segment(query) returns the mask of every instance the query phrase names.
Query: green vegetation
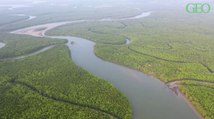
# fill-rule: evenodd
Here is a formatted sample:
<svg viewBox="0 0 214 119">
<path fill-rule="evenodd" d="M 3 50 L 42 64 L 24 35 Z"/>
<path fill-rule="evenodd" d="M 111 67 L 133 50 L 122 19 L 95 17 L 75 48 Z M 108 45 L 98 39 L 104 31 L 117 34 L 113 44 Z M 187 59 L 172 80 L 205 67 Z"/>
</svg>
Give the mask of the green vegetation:
<svg viewBox="0 0 214 119">
<path fill-rule="evenodd" d="M 95 51 L 97 56 L 109 61 L 124 65 L 153 75 L 165 82 L 176 80 L 178 79 L 182 80 L 188 79 L 204 81 L 214 82 L 214 44 L 213 37 L 214 39 L 213 23 L 214 17 L 211 15 L 203 16 L 192 16 L 180 13 L 160 12 L 156 12 L 149 17 L 137 20 L 133 20 L 120 22 L 92 22 L 68 25 L 49 31 L 49 34 L 68 35 L 78 36 L 92 40 L 98 43 L 95 47 Z M 198 90 L 194 92 L 195 89 L 190 86 L 182 90 L 187 94 L 192 94 L 193 100 L 200 100 L 195 102 L 200 112 L 202 108 L 206 113 L 207 118 L 213 118 L 213 109 L 209 109 L 209 105 L 214 105 L 214 101 L 210 101 L 210 98 L 206 98 L 200 99 L 199 97 L 205 92 L 213 95 L 213 89 L 205 90 L 202 91 Z M 128 45 L 109 45 L 112 44 L 116 44 L 125 40 L 125 38 L 129 38 L 132 42 Z M 206 105 L 202 103 L 207 102 Z M 212 84 L 211 87 L 214 87 Z"/>
<path fill-rule="evenodd" d="M 102 119 L 116 118 L 131 119 L 131 111 L 129 103 L 125 97 L 115 88 L 107 82 L 99 78 L 95 77 L 84 70 L 75 65 L 71 60 L 68 51 L 66 47 L 62 45 L 58 45 L 53 48 L 38 55 L 33 56 L 26 58 L 22 60 L 17 60 L 12 62 L 8 61 L 4 62 L 0 62 L 0 110 L 2 119 L 11 118 L 60 118 L 89 119 L 104 118 Z"/>
<path fill-rule="evenodd" d="M 207 35 L 200 30 L 193 32 L 187 32 L 183 31 L 184 25 L 171 26 L 173 24 L 177 24 L 172 21 L 168 23 L 161 23 L 154 20 L 150 18 L 147 18 L 142 21 L 137 21 L 123 22 L 128 26 L 122 29 L 117 27 L 122 24 L 118 22 L 113 22 L 112 27 L 108 28 L 110 23 L 98 23 L 96 27 L 93 25 L 97 23 L 92 23 L 77 24 L 63 27 L 50 31 L 49 34 L 71 35 L 84 37 L 103 44 L 96 45 L 95 50 L 96 53 L 99 57 L 128 66 L 150 73 L 156 76 L 165 81 L 186 78 L 192 78 L 206 80 L 212 80 L 214 75 L 212 73 L 214 69 L 213 59 L 214 43 L 212 39 L 213 35 L 211 34 Z M 133 41 L 129 46 L 122 46 L 109 45 L 109 43 L 113 44 L 116 42 L 124 42 L 126 37 Z M 185 26 L 189 29 L 194 26 L 190 24 L 189 26 Z M 89 29 L 93 29 L 93 32 L 88 30 Z M 206 32 L 211 31 L 209 28 Z M 174 27 L 178 29 L 173 30 Z M 117 38 L 113 37 L 117 35 Z M 104 36 L 108 35 L 108 37 Z M 108 44 L 104 43 L 108 42 Z"/>
<path fill-rule="evenodd" d="M 74 105 L 63 103 L 58 101 L 54 101 L 50 99 L 48 99 L 38 94 L 31 91 L 27 88 L 17 84 L 7 84 L 3 86 L 2 87 L 3 83 L 0 88 L 1 92 L 1 103 L 0 101 L 1 109 L 0 107 L 1 113 L 1 119 L 9 119 L 7 118 L 13 119 L 34 118 L 38 119 L 45 118 L 55 118 L 59 119 L 70 118 L 76 119 L 80 118 L 85 118 L 87 117 L 93 119 L 99 117 L 104 118 L 108 118 L 108 115 L 102 114 L 96 111 L 91 110 L 86 108 L 82 108 Z"/>
<path fill-rule="evenodd" d="M 83 38 L 89 39 L 95 42 L 109 44 L 123 44 L 125 43 L 125 39 L 126 37 L 122 35 L 114 33 L 118 31 L 118 29 L 122 29 L 126 27 L 122 22 L 105 22 L 105 26 L 103 28 L 103 23 L 101 22 L 91 22 L 87 23 L 87 22 L 85 23 L 80 23 L 72 24 L 67 27 L 62 26 L 60 27 L 55 28 L 54 30 L 48 31 L 48 34 L 51 35 L 55 34 L 66 35 L 72 35 L 80 37 L 85 37 Z M 98 26 L 100 27 L 97 27 Z M 106 31 L 107 30 L 109 31 Z"/>
<path fill-rule="evenodd" d="M 214 97 L 214 84 L 205 83 L 205 84 L 189 82 L 185 82 L 183 83 L 182 83 L 180 88 L 185 94 L 188 98 L 196 107 L 205 118 L 206 119 L 213 119 L 214 117 L 214 103 L 213 105 L 214 100 L 213 95 Z"/>
<path fill-rule="evenodd" d="M 6 44 L 6 46 L 0 49 L 0 59 L 4 59 L 13 57 L 20 56 L 22 55 L 31 53 L 39 50 L 45 47 L 52 45 L 61 44 L 63 44 L 67 41 L 63 40 L 55 39 L 39 38 L 35 38 L 30 36 L 18 35 L 16 35 L 4 33 L 0 33 L 0 42 L 2 42 Z"/>
</svg>

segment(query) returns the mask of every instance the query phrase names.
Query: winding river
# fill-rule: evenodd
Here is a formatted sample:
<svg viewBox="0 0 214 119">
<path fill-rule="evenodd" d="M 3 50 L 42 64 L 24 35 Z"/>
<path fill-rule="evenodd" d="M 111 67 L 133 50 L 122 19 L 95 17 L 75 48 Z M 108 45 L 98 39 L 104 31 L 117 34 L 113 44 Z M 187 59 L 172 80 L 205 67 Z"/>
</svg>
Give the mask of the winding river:
<svg viewBox="0 0 214 119">
<path fill-rule="evenodd" d="M 35 26 L 18 30 L 11 33 L 31 35 L 35 36 L 56 38 L 63 39 L 68 39 L 67 45 L 70 51 L 73 61 L 79 66 L 83 68 L 91 73 L 108 81 L 116 87 L 126 96 L 127 96 L 132 107 L 133 113 L 133 119 L 199 119 L 200 117 L 187 103 L 182 96 L 178 96 L 171 91 L 164 83 L 157 79 L 153 77 L 138 71 L 119 65 L 105 61 L 97 57 L 94 53 L 94 47 L 95 43 L 86 39 L 68 36 L 46 36 L 44 35 L 46 31 L 65 24 L 61 22 L 56 25 L 57 23 Z M 147 16 L 151 13 L 144 14 L 130 18 L 125 18 L 120 20 L 131 20 Z M 112 19 L 103 19 L 99 21 L 108 21 Z M 44 29 L 40 31 L 36 31 L 39 27 Z M 80 22 L 86 22 L 84 20 Z M 73 23 L 71 22 L 65 22 L 68 23 Z"/>
<path fill-rule="evenodd" d="M 94 51 L 94 47 L 95 43 L 91 41 L 84 39 L 75 37 L 63 36 L 57 36 L 56 38 L 66 39 L 69 41 L 66 45 L 70 48 L 72 58 L 75 63 L 93 74 L 107 80 L 116 87 L 124 94 L 127 96 L 132 106 L 133 112 L 133 119 L 197 119 L 199 118 L 195 112 L 188 106 L 183 98 L 174 94 L 164 83 L 155 78 L 138 71 L 130 69 L 129 68 L 112 63 L 104 61 L 96 56 L 95 57 Z"/>
</svg>

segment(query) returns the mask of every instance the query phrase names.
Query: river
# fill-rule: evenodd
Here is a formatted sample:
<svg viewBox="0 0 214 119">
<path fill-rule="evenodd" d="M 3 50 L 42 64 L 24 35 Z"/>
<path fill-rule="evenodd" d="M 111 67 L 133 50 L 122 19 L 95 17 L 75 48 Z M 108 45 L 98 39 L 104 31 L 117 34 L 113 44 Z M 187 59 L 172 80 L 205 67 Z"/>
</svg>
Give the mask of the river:
<svg viewBox="0 0 214 119">
<path fill-rule="evenodd" d="M 94 47 L 95 43 L 89 40 L 75 37 L 67 36 L 44 36 L 45 32 L 56 27 L 64 24 L 65 23 L 60 22 L 58 26 L 57 23 L 52 23 L 43 25 L 35 26 L 17 30 L 11 33 L 19 34 L 23 34 L 35 36 L 46 37 L 58 38 L 63 39 L 67 39 L 68 41 L 67 45 L 70 51 L 73 61 L 79 66 L 91 73 L 108 81 L 116 87 L 128 98 L 130 103 L 132 107 L 133 115 L 133 119 L 200 119 L 199 115 L 188 105 L 184 98 L 173 93 L 164 83 L 157 79 L 153 77 L 138 71 L 119 65 L 105 61 L 97 57 L 94 53 Z M 121 19 L 122 20 L 127 20 L 125 19 L 131 20 L 147 16 L 151 13 L 146 14 L 142 14 L 134 17 Z M 40 31 L 35 30 L 39 28 L 47 28 Z M 112 19 L 103 19 L 99 21 L 108 21 Z M 85 23 L 85 20 L 81 21 Z M 73 23 L 72 21 L 67 23 Z"/>
<path fill-rule="evenodd" d="M 176 95 L 163 83 L 159 80 L 153 77 L 138 71 L 119 65 L 105 61 L 97 57 L 94 53 L 94 47 L 95 43 L 91 41 L 84 39 L 75 37 L 65 36 L 56 36 L 52 38 L 68 39 L 67 45 L 70 50 L 73 61 L 79 66 L 83 68 L 91 73 L 108 81 L 120 90 L 123 94 L 127 96 L 132 106 L 133 112 L 133 119 L 200 119 L 197 115 L 189 106 L 182 97 Z"/>
</svg>

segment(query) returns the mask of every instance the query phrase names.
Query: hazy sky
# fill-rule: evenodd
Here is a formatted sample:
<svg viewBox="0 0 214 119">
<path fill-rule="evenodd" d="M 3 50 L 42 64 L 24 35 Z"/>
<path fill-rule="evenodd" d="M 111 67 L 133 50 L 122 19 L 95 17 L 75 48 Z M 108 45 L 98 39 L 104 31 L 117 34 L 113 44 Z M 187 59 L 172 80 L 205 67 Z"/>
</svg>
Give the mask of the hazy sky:
<svg viewBox="0 0 214 119">
<path fill-rule="evenodd" d="M 205 2 L 212 3 L 214 6 L 214 0 L 0 0 L 0 6 L 16 5 L 22 5 L 31 6 L 43 4 L 44 5 L 51 5 L 60 6 L 64 5 L 84 6 L 82 5 L 89 6 L 100 6 L 115 5 L 118 6 L 116 7 L 125 5 L 127 6 L 133 4 L 138 5 L 136 6 L 148 7 L 152 9 L 161 8 L 173 8 L 177 6 L 178 6 L 183 9 L 187 3 L 196 2 Z M 181 7 L 182 6 L 184 7 Z"/>
</svg>

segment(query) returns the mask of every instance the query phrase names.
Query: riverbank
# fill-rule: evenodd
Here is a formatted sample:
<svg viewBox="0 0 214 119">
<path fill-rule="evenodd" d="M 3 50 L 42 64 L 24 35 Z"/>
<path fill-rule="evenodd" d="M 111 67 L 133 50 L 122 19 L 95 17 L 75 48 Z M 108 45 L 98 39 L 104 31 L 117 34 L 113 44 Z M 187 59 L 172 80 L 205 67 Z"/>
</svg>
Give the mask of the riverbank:
<svg viewBox="0 0 214 119">
<path fill-rule="evenodd" d="M 171 90 L 178 96 L 179 96 L 185 100 L 186 102 L 197 115 L 200 119 L 204 119 L 204 118 L 200 112 L 199 113 L 195 105 L 193 105 L 193 104 L 183 92 L 181 92 L 181 90 L 179 88 L 179 82 L 181 81 L 173 81 L 175 82 L 166 83 L 166 84 L 169 88 Z"/>
<path fill-rule="evenodd" d="M 49 30 L 53 29 L 59 26 L 61 26 L 69 23 L 71 22 L 60 22 L 58 23 L 53 23 L 41 25 L 30 27 L 17 30 L 11 32 L 12 34 L 16 34 L 29 35 L 36 37 L 43 37 L 45 36 L 45 32 Z"/>
<path fill-rule="evenodd" d="M 170 83 L 163 81 L 165 80 L 159 79 L 159 81 L 160 81 L 166 85 L 176 96 L 182 98 L 195 113 L 199 118 L 200 119 L 204 119 L 204 118 L 201 113 L 197 110 L 196 106 L 194 105 L 193 104 L 184 93 L 183 94 L 179 88 L 179 82 L 181 81 L 177 81 L 177 80 L 169 82 Z M 122 64 L 118 62 L 115 62 L 104 59 L 104 58 L 97 55 L 96 56 L 103 60 L 108 62 L 112 62 L 116 64 L 122 65 L 129 68 L 133 70 L 140 71 L 130 66 Z M 150 76 L 155 78 L 156 76 L 152 73 L 147 72 L 146 74 Z M 205 81 L 204 83 L 206 83 Z M 207 83 L 209 83 L 208 81 Z"/>
</svg>

